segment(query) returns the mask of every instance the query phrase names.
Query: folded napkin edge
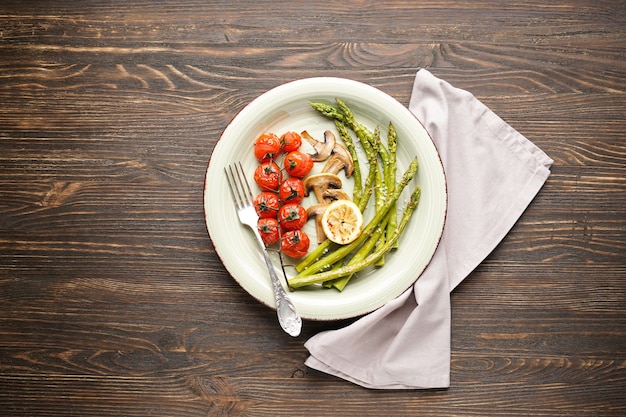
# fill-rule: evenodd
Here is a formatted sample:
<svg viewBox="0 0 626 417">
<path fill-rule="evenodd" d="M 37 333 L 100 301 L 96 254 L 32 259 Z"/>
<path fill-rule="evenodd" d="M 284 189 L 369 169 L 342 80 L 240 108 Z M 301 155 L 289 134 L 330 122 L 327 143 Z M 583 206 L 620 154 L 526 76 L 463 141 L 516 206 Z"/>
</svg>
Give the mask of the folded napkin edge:
<svg viewBox="0 0 626 417">
<path fill-rule="evenodd" d="M 346 362 L 339 361 L 333 361 L 332 367 L 311 354 L 305 361 L 305 365 L 312 369 L 332 375 L 368 389 L 378 389 L 382 390 L 399 389 L 405 390 L 408 389 L 445 389 L 450 387 L 450 377 L 449 373 L 436 377 L 429 377 L 417 376 L 409 381 L 400 381 L 395 378 L 387 378 L 387 381 L 374 384 L 369 383 L 364 379 L 358 378 L 354 375 L 362 375 L 361 370 Z M 382 376 L 378 375 L 376 379 L 380 380 Z M 345 369 L 346 374 L 339 369 Z"/>
</svg>

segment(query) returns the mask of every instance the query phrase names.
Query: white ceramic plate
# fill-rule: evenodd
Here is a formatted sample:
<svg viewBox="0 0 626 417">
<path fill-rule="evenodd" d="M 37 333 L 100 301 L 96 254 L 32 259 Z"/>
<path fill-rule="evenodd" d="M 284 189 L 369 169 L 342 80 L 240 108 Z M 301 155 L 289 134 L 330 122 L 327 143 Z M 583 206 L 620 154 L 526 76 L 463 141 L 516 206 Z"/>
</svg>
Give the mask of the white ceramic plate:
<svg viewBox="0 0 626 417">
<path fill-rule="evenodd" d="M 414 157 L 418 157 L 419 171 L 399 201 L 399 211 L 416 185 L 422 186 L 420 202 L 400 240 L 399 248 L 387 256 L 384 267 L 364 272 L 353 278 L 343 292 L 313 287 L 290 292 L 293 301 L 303 319 L 334 320 L 356 317 L 375 310 L 407 290 L 429 263 L 440 240 L 446 214 L 447 200 L 445 176 L 437 150 L 425 129 L 406 107 L 388 95 L 373 87 L 356 81 L 338 78 L 321 77 L 298 80 L 277 87 L 261 95 L 242 110 L 225 129 L 212 154 L 206 174 L 204 194 L 205 219 L 214 248 L 228 271 L 245 290 L 259 301 L 273 308 L 274 304 L 269 278 L 262 256 L 250 230 L 239 223 L 227 186 L 223 167 L 240 160 L 253 188 L 253 172 L 258 164 L 253 154 L 253 142 L 262 132 L 273 132 L 279 135 L 290 130 L 299 132 L 306 130 L 315 137 L 322 138 L 323 130 L 330 129 L 336 132 L 333 122 L 320 115 L 309 106 L 310 101 L 323 101 L 333 104 L 336 97 L 343 99 L 354 112 L 357 120 L 371 129 L 378 125 L 385 134 L 390 120 L 394 123 L 398 136 L 398 178 L 402 174 Z M 305 228 L 315 246 L 314 223 L 310 221 Z M 353 180 L 344 178 L 341 172 L 345 190 L 352 188 Z M 282 277 L 278 256 L 273 254 L 278 275 Z M 287 268 L 288 275 L 295 275 L 295 269 Z"/>
</svg>

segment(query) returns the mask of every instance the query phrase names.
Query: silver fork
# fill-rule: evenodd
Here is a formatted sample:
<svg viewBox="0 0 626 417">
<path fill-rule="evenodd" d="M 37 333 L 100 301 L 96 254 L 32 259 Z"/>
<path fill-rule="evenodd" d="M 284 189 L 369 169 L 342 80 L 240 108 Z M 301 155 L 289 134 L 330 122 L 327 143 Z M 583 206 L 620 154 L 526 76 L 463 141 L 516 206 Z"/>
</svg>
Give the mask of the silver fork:
<svg viewBox="0 0 626 417">
<path fill-rule="evenodd" d="M 259 245 L 269 272 L 273 289 L 277 314 L 279 322 L 284 331 L 290 335 L 295 337 L 299 335 L 302 327 L 302 321 L 293 304 L 283 287 L 276 273 L 259 232 L 257 223 L 259 218 L 253 204 L 253 196 L 249 185 L 240 162 L 239 163 L 230 165 L 225 171 L 228 183 L 238 216 L 241 223 L 248 226 L 253 232 Z"/>
</svg>

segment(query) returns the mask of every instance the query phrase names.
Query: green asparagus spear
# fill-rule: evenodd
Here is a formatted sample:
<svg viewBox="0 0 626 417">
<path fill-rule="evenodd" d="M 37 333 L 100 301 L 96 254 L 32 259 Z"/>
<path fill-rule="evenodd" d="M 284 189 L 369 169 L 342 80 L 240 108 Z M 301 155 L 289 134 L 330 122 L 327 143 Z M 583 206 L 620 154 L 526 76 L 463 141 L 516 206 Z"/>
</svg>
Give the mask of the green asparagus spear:
<svg viewBox="0 0 626 417">
<path fill-rule="evenodd" d="M 318 261 L 328 254 L 340 246 L 338 245 L 328 239 L 326 239 L 320 244 L 295 266 L 296 272 L 302 272 L 312 264 Z"/>
<path fill-rule="evenodd" d="M 397 136 L 393 123 L 389 123 L 387 135 L 387 150 L 381 140 L 379 126 L 372 132 L 363 125 L 357 122 L 350 108 L 341 100 L 336 98 L 337 107 L 324 103 L 309 103 L 312 107 L 323 115 L 333 120 L 341 137 L 346 144 L 355 164 L 355 191 L 352 198 L 362 211 L 367 206 L 371 193 L 375 194 L 375 207 L 377 215 L 386 200 L 386 195 L 392 193 L 396 186 L 396 169 Z M 385 229 L 378 228 L 376 232 L 352 257 L 348 264 L 354 264 L 371 252 L 374 242 L 372 238 L 379 237 L 376 252 L 378 252 L 394 234 L 397 227 L 397 219 L 396 204 L 395 199 L 382 223 L 387 224 Z M 325 261 L 325 255 L 332 251 L 336 251 L 338 246 L 326 240 L 296 266 L 296 270 L 302 274 L 309 274 L 313 269 L 303 272 L 312 265 L 319 265 Z M 348 132 L 348 127 L 354 131 L 364 150 L 370 166 L 369 173 L 361 187 L 360 171 L 357 154 L 351 137 Z M 334 285 L 341 290 L 349 280 L 349 276 L 334 281 Z M 381 255 L 376 261 L 376 266 L 384 266 L 384 256 Z M 341 260 L 333 264 L 332 269 L 336 269 L 343 264 Z M 325 262 L 324 266 L 326 270 L 330 268 L 329 264 Z M 398 248 L 397 239 L 392 249 Z M 382 167 L 378 169 L 379 161 Z"/>
<path fill-rule="evenodd" d="M 380 138 L 380 130 L 378 125 L 373 133 L 357 122 L 350 108 L 340 99 L 335 100 L 346 124 L 356 133 L 365 149 L 369 149 L 368 142 L 371 146 L 371 152 L 375 151 L 380 158 L 383 167 L 382 174 L 379 172 L 377 179 L 376 195 L 377 207 L 381 205 L 390 189 L 394 187 L 396 182 L 395 173 L 395 137 L 391 139 L 392 143 L 387 146 L 393 146 L 393 154 L 385 148 Z M 377 266 L 384 266 L 384 256 L 377 261 Z M 384 244 L 387 234 L 383 234 L 379 246 Z M 395 225 L 397 220 L 390 219 L 391 225 Z M 390 217 L 396 217 L 395 211 L 390 213 Z M 394 128 L 393 134 L 396 133 Z"/>
<path fill-rule="evenodd" d="M 376 192 L 375 199 L 377 208 L 383 205 L 385 200 L 388 193 L 387 170 L 387 164 L 383 163 L 382 166 L 382 170 L 379 170 L 376 177 L 376 186 L 375 190 Z M 378 126 L 374 129 L 374 140 L 373 145 L 374 149 L 378 150 L 382 145 L 380 138 L 380 130 Z M 395 187 L 395 180 L 393 184 L 391 188 Z"/>
<path fill-rule="evenodd" d="M 310 103 L 311 107 L 312 107 L 326 117 L 340 121 L 355 132 L 366 154 L 368 160 L 372 159 L 377 154 L 372 145 L 373 141 L 371 133 L 362 125 L 356 122 L 352 113 L 344 102 L 336 98 L 337 103 L 340 108 L 343 107 L 348 114 L 348 117 L 338 109 L 331 105 L 326 103 L 316 102 Z"/>
<path fill-rule="evenodd" d="M 301 272 L 313 263 L 317 261 L 330 252 L 336 249 L 339 245 L 336 244 L 327 239 L 319 245 L 313 250 L 295 266 L 296 272 Z M 361 212 L 364 212 L 366 207 L 373 192 L 375 175 L 378 170 L 377 165 L 370 166 L 370 170 L 364 184 L 362 198 L 357 204 Z"/>
<path fill-rule="evenodd" d="M 378 209 L 385 203 L 389 190 L 393 190 L 395 186 L 395 179 L 391 185 L 389 179 L 389 169 L 388 158 L 387 154 L 383 159 L 380 149 L 383 148 L 380 136 L 380 127 L 376 126 L 373 135 L 373 144 L 378 153 L 381 157 L 382 167 L 382 172 L 380 169 L 376 178 L 375 206 Z M 386 236 L 384 231 L 380 235 L 375 248 L 379 248 L 385 244 Z M 384 257 L 382 257 L 376 262 L 376 266 L 384 266 Z M 392 215 L 391 210 L 388 215 Z"/>
<path fill-rule="evenodd" d="M 361 234 L 356 240 L 349 244 L 341 246 L 329 253 L 325 256 L 314 262 L 299 273 L 298 276 L 310 275 L 322 270 L 328 269 L 336 262 L 345 257 L 362 244 L 376 228 L 385 217 L 393 204 L 399 197 L 402 191 L 414 176 L 418 168 L 417 157 L 411 163 L 405 172 L 402 179 L 395 189 L 393 195 L 392 194 L 382 208 L 378 209 L 373 218 L 364 228 Z"/>
<path fill-rule="evenodd" d="M 385 219 L 366 242 L 360 247 L 355 255 L 348 261 L 346 265 L 353 265 L 365 259 L 379 242 L 386 229 L 387 218 Z M 340 291 L 342 291 L 348 283 L 351 278 L 354 274 L 351 274 L 331 281 L 333 287 Z"/>
<path fill-rule="evenodd" d="M 353 200 L 357 206 L 360 199 L 361 199 L 363 190 L 362 177 L 359 160 L 354 144 L 346 126 L 342 122 L 335 120 L 334 122 L 340 137 L 345 144 L 352 159 L 354 168 L 353 169 L 354 186 L 353 195 Z"/>
<path fill-rule="evenodd" d="M 343 260 L 340 260 L 334 264 L 330 270 L 341 268 L 344 264 Z M 332 288 L 333 285 L 335 280 L 330 280 L 322 283 L 323 287 L 328 288 Z"/>
<path fill-rule="evenodd" d="M 358 272 L 372 265 L 382 256 L 392 248 L 407 225 L 414 211 L 418 204 L 421 193 L 421 189 L 417 187 L 412 194 L 409 202 L 405 210 L 401 220 L 393 235 L 387 241 L 383 246 L 362 260 L 351 265 L 347 265 L 340 268 L 325 272 L 318 273 L 311 275 L 299 275 L 294 277 L 289 280 L 290 287 L 294 288 L 298 288 L 327 281 Z"/>
<path fill-rule="evenodd" d="M 381 158 L 383 165 L 387 165 L 389 158 L 389 153 L 376 136 L 364 126 L 356 121 L 352 112 L 345 102 L 337 98 L 336 102 L 340 112 L 344 115 L 345 123 L 356 133 L 360 140 L 368 142 L 377 150 Z M 375 146 L 376 142 L 379 146 Z M 364 145 L 365 148 L 368 145 Z"/>
<path fill-rule="evenodd" d="M 388 163 L 389 165 L 389 183 L 395 183 L 396 172 L 397 168 L 397 134 L 394 126 L 392 122 L 389 122 L 387 138 L 389 155 Z M 389 217 L 387 225 L 387 235 L 392 235 L 397 225 L 397 215 L 396 210 L 392 209 L 389 214 Z M 397 242 L 394 248 L 398 247 Z"/>
</svg>

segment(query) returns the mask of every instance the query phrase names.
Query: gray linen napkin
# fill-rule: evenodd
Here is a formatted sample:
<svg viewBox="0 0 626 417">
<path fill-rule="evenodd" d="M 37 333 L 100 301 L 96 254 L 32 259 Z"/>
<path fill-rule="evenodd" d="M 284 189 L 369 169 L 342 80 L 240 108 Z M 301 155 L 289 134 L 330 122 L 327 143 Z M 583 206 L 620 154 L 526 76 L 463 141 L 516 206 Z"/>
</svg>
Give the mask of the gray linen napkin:
<svg viewBox="0 0 626 417">
<path fill-rule="evenodd" d="M 494 113 L 469 92 L 456 88 L 423 69 L 417 72 L 409 108 L 430 134 L 440 154 L 445 169 L 448 191 L 448 210 L 442 238 L 431 262 L 413 286 L 399 297 L 344 328 L 320 333 L 308 340 L 305 345 L 311 354 L 305 363 L 310 367 L 342 378 L 368 388 L 393 389 L 446 388 L 450 386 L 450 292 L 481 263 L 505 236 L 538 192 L 548 177 L 553 160 Z"/>
</svg>

